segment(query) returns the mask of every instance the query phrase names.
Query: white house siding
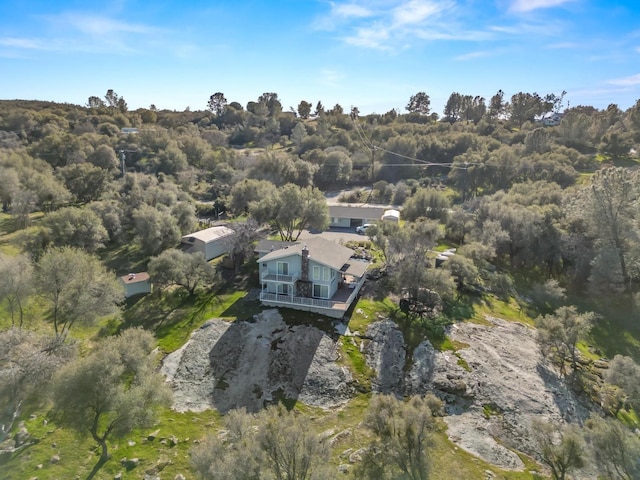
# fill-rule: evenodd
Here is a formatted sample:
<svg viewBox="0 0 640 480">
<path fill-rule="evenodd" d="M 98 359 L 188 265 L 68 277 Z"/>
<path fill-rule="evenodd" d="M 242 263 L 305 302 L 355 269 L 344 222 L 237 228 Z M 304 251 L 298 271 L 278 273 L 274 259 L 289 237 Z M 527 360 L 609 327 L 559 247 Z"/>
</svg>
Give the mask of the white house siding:
<svg viewBox="0 0 640 480">
<path fill-rule="evenodd" d="M 263 278 L 265 274 L 271 274 L 278 275 L 278 262 L 288 263 L 288 275 L 292 276 L 294 281 L 293 282 L 293 293 L 295 296 L 295 279 L 300 278 L 301 270 L 301 256 L 293 254 L 288 256 L 282 257 L 278 259 L 273 259 L 266 263 L 264 262 L 260 262 L 259 267 L 259 274 L 262 283 L 266 285 L 266 290 L 270 293 L 277 293 L 277 281 L 264 281 Z"/>
<path fill-rule="evenodd" d="M 328 296 L 325 298 L 330 298 L 334 295 L 338 288 L 338 284 L 340 276 L 335 270 L 331 268 L 315 262 L 310 258 L 309 267 L 309 280 L 315 285 L 324 285 L 328 286 Z M 328 269 L 329 279 L 325 281 L 325 277 L 323 275 L 323 269 Z M 319 268 L 319 278 L 314 278 L 314 267 Z"/>
</svg>

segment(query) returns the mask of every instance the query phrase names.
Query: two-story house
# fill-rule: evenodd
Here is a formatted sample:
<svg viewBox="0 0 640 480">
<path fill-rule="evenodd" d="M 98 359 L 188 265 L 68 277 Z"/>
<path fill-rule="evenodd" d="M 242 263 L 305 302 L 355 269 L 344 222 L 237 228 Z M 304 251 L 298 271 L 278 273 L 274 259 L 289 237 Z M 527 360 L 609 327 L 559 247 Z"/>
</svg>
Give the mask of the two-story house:
<svg viewBox="0 0 640 480">
<path fill-rule="evenodd" d="M 285 307 L 314 312 L 336 318 L 341 318 L 356 298 L 364 282 L 368 262 L 351 258 L 354 252 L 348 248 L 325 239 L 319 237 L 297 242 L 273 242 L 266 240 L 261 241 L 256 248 L 258 255 L 260 281 L 262 286 L 260 300 L 266 306 Z"/>
</svg>

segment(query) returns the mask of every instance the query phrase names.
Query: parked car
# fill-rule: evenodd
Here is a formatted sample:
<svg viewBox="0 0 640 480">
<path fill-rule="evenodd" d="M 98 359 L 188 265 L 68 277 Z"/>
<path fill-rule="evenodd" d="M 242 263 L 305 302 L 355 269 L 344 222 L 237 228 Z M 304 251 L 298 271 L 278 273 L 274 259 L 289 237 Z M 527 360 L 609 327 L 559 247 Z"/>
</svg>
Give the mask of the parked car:
<svg viewBox="0 0 640 480">
<path fill-rule="evenodd" d="M 366 234 L 368 228 L 372 226 L 374 224 L 369 224 L 367 223 L 356 227 L 356 232 L 360 234 Z"/>
</svg>

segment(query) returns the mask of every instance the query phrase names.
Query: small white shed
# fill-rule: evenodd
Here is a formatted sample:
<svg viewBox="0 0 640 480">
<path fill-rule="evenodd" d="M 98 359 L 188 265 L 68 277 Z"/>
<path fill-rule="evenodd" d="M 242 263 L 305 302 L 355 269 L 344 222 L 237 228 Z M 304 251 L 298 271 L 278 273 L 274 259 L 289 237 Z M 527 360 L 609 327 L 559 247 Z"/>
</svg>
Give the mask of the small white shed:
<svg viewBox="0 0 640 480">
<path fill-rule="evenodd" d="M 198 252 L 202 253 L 207 261 L 220 256 L 228 252 L 231 247 L 231 238 L 235 233 L 234 229 L 224 226 L 215 226 L 183 236 L 181 241 L 186 252 Z"/>
<path fill-rule="evenodd" d="M 125 297 L 128 298 L 135 295 L 143 294 L 147 294 L 151 292 L 150 275 L 146 272 L 140 272 L 138 273 L 130 273 L 127 275 L 119 277 L 120 282 L 122 283 L 125 289 Z"/>
<path fill-rule="evenodd" d="M 400 211 L 395 209 L 387 209 L 389 210 L 385 210 L 380 220 L 387 221 L 398 223 L 400 219 Z"/>
</svg>

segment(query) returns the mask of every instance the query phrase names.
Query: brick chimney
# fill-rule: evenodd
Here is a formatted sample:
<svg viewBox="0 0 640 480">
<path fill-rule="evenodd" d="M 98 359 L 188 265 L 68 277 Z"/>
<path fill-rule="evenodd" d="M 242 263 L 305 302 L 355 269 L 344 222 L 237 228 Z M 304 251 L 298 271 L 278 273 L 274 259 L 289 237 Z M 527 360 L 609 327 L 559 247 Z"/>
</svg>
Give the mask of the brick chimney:
<svg viewBox="0 0 640 480">
<path fill-rule="evenodd" d="M 297 283 L 297 294 L 302 297 L 310 298 L 312 291 L 312 284 L 309 279 L 310 279 L 309 270 L 310 270 L 309 261 L 309 248 L 305 244 L 301 252 L 301 277 Z"/>
<path fill-rule="evenodd" d="M 301 279 L 304 281 L 309 281 L 309 250 L 307 245 L 305 244 L 302 250 L 301 255 Z"/>
</svg>

